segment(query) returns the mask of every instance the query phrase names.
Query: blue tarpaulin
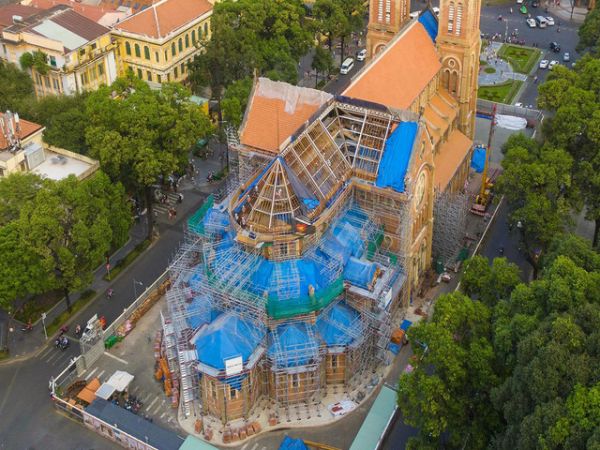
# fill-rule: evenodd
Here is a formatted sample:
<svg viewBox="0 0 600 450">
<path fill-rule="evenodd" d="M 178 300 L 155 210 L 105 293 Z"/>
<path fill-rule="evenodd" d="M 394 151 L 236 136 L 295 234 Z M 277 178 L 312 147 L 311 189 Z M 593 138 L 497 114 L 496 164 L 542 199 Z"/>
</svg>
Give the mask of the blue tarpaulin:
<svg viewBox="0 0 600 450">
<path fill-rule="evenodd" d="M 400 327 L 400 329 L 401 329 L 406 332 L 408 329 L 412 324 L 412 322 L 408 320 L 404 319 Z"/>
<path fill-rule="evenodd" d="M 418 20 L 423 26 L 434 43 L 436 39 L 438 32 L 438 22 L 437 18 L 434 13 L 433 14 L 431 10 L 427 9 L 421 13 Z"/>
<path fill-rule="evenodd" d="M 318 356 L 318 345 L 314 337 L 314 333 L 309 333 L 308 328 L 313 326 L 302 322 L 297 323 L 288 323 L 277 327 L 277 331 L 273 336 L 273 341 L 269 349 L 270 356 L 275 360 L 278 367 L 296 367 L 305 365 Z"/>
<path fill-rule="evenodd" d="M 379 171 L 375 185 L 383 188 L 390 187 L 398 192 L 404 192 L 405 188 L 404 181 L 408 167 L 418 126 L 416 122 L 401 122 L 386 141 L 383 155 L 379 167 Z"/>
<path fill-rule="evenodd" d="M 285 437 L 281 444 L 279 448 L 279 450 L 308 450 L 308 448 L 301 439 L 295 439 L 288 437 L 290 436 L 285 436 Z"/>
<path fill-rule="evenodd" d="M 216 234 L 223 233 L 229 225 L 229 216 L 227 212 L 216 210 L 218 209 L 211 208 L 207 212 L 203 220 L 204 227 L 205 233 L 212 234 Z"/>
<path fill-rule="evenodd" d="M 344 271 L 344 279 L 354 285 L 368 290 L 376 271 L 376 264 L 368 261 L 361 261 L 351 256 L 346 265 Z"/>
<path fill-rule="evenodd" d="M 223 314 L 212 323 L 203 329 L 197 338 L 195 343 L 198 360 L 202 363 L 220 370 L 225 369 L 225 360 L 235 357 L 241 356 L 245 364 L 257 346 L 265 335 L 265 330 L 257 324 L 249 322 L 231 314 Z"/>
<path fill-rule="evenodd" d="M 486 149 L 482 147 L 477 147 L 474 151 L 472 156 L 471 163 L 471 167 L 478 173 L 482 173 L 484 169 L 485 165 L 486 157 Z"/>
<path fill-rule="evenodd" d="M 317 319 L 317 329 L 321 337 L 327 346 L 340 346 L 352 344 L 354 340 L 354 336 L 350 334 L 350 330 L 355 335 L 362 335 L 361 330 L 356 328 L 358 312 L 343 303 L 338 303 L 325 313 L 320 315 Z"/>
</svg>

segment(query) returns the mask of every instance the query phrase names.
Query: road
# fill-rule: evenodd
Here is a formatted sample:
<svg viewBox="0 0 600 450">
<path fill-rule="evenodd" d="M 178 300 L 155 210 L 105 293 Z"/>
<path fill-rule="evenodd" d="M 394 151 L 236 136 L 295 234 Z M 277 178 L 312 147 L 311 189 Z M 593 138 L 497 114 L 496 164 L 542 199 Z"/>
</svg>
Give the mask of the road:
<svg viewBox="0 0 600 450">
<path fill-rule="evenodd" d="M 544 8 L 531 8 L 530 12 L 533 17 L 540 15 L 554 17 L 557 25 L 548 27 L 544 29 L 536 28 L 529 28 L 526 23 L 527 16 L 520 13 L 515 3 L 501 6 L 482 7 L 480 26 L 482 33 L 490 35 L 498 32 L 504 37 L 507 29 L 509 36 L 514 30 L 518 30 L 518 38 L 524 40 L 526 46 L 532 46 L 535 42 L 544 54 L 543 59 L 556 60 L 562 63 L 564 52 L 569 52 L 571 57 L 570 63 L 575 62 L 580 56 L 575 49 L 578 42 L 578 24 L 559 20 L 551 13 L 545 13 Z M 536 106 L 537 92 L 537 86 L 547 78 L 549 70 L 538 68 L 535 73 L 538 77 L 538 84 L 529 81 L 520 98 L 516 100 L 526 105 Z M 549 46 L 552 41 L 558 42 L 561 46 L 561 53 L 555 53 L 550 50 Z M 498 21 L 500 14 L 505 21 Z M 557 32 L 559 23 L 560 21 L 560 32 Z M 511 6 L 513 10 L 512 15 L 510 11 Z"/>
</svg>

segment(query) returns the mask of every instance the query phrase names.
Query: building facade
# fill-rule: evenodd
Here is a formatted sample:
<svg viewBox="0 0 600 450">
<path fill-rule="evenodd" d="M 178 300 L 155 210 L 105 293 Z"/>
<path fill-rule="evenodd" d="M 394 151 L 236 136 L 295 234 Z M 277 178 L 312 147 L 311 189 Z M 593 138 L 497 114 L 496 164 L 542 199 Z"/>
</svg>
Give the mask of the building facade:
<svg viewBox="0 0 600 450">
<path fill-rule="evenodd" d="M 161 0 L 113 27 L 112 34 L 118 48 L 119 74 L 124 75 L 128 70 L 147 82 L 157 84 L 174 81 L 183 81 L 187 78 L 188 64 L 201 50 L 199 43 L 210 38 L 210 19 L 213 7 L 207 0 Z"/>
<path fill-rule="evenodd" d="M 2 57 L 20 67 L 22 56 L 27 53 L 41 52 L 46 55 L 46 70 L 39 70 L 34 67 L 29 68 L 34 84 L 35 92 L 38 97 L 64 94 L 69 95 L 97 89 L 102 84 L 111 84 L 117 77 L 117 68 L 115 54 L 115 47 L 111 40 L 109 29 L 77 13 L 66 5 L 58 5 L 25 18 L 17 18 L 14 23 L 2 30 Z"/>
</svg>

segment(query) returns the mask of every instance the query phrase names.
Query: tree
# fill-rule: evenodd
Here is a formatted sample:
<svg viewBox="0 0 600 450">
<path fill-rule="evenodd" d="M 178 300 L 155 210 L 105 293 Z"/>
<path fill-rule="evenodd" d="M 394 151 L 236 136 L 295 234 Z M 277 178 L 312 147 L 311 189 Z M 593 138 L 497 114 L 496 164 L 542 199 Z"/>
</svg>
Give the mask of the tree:
<svg viewBox="0 0 600 450">
<path fill-rule="evenodd" d="M 421 359 L 414 371 L 402 375 L 399 382 L 398 398 L 406 423 L 419 429 L 417 441 L 410 444 L 416 448 L 438 448 L 443 441 L 445 448 L 464 448 L 477 449 L 486 448 L 489 436 L 493 434 L 499 425 L 499 416 L 491 407 L 490 395 L 492 388 L 499 383 L 494 367 L 495 357 L 491 340 L 490 311 L 482 302 L 475 302 L 459 292 L 440 296 L 437 300 L 431 321 L 421 323 L 408 331 L 412 343 L 422 343 L 423 346 L 413 345 L 416 357 Z"/>
<path fill-rule="evenodd" d="M 21 55 L 19 59 L 19 63 L 23 69 L 35 69 L 39 74 L 44 75 L 48 74 L 49 67 L 47 63 L 47 55 L 41 51 L 37 50 L 32 52 L 26 52 Z"/>
<path fill-rule="evenodd" d="M 328 75 L 333 68 L 334 64 L 333 59 L 330 52 L 326 51 L 322 47 L 318 46 L 315 50 L 315 52 L 311 66 L 315 71 L 315 88 L 318 84 L 318 79 L 319 73 L 325 73 L 325 71 Z"/>
<path fill-rule="evenodd" d="M 46 143 L 84 155 L 88 153 L 88 147 L 85 140 L 85 130 L 87 125 L 86 106 L 87 94 L 77 94 L 69 96 L 64 95 L 58 96 L 46 96 L 38 101 L 32 102 L 22 111 L 22 115 L 27 119 L 45 126 L 43 138 Z"/>
<path fill-rule="evenodd" d="M 131 76 L 118 79 L 109 87 L 105 86 L 90 94 L 87 103 L 88 126 L 86 132 L 86 139 L 91 155 L 99 160 L 102 168 L 113 180 L 122 182 L 129 191 L 143 194 L 147 209 L 148 237 L 152 239 L 153 233 L 152 186 L 159 182 L 160 177 L 166 177 L 174 172 L 181 171 L 187 164 L 190 147 L 199 139 L 210 135 L 212 128 L 208 116 L 196 105 L 189 101 L 190 91 L 177 84 L 163 84 L 161 91 L 152 91 L 145 82 Z"/>
<path fill-rule="evenodd" d="M 220 101 L 224 89 L 235 81 L 254 76 L 255 69 L 259 75 L 265 75 L 273 79 L 296 83 L 298 62 L 310 47 L 311 35 L 305 23 L 304 8 L 299 0 L 292 0 L 284 2 L 277 0 L 225 0 L 216 4 L 211 19 L 211 39 L 200 44 L 204 51 L 198 55 L 190 65 L 189 79 L 195 91 L 210 87 L 212 97 Z"/>
<path fill-rule="evenodd" d="M 221 108 L 223 113 L 223 119 L 225 120 L 235 127 L 239 127 L 242 121 L 243 117 L 252 87 L 252 79 L 249 77 L 232 83 L 226 90 L 221 104 Z"/>
<path fill-rule="evenodd" d="M 339 36 L 342 31 L 344 20 L 345 22 L 344 12 L 339 1 L 334 0 L 315 0 L 313 7 L 313 16 L 315 20 L 315 27 L 317 32 L 327 37 L 328 48 L 330 53 L 333 51 L 333 40 Z"/>
<path fill-rule="evenodd" d="M 600 48 L 600 9 L 595 7 L 592 11 L 588 12 L 584 21 L 578 30 L 579 40 L 577 47 L 577 51 L 581 52 L 589 48 L 592 52 L 597 53 Z"/>
<path fill-rule="evenodd" d="M 499 191 L 504 194 L 511 211 L 510 220 L 521 233 L 521 239 L 528 261 L 532 266 L 535 279 L 538 274 L 541 256 L 554 237 L 563 231 L 570 220 L 571 207 L 574 203 L 575 193 L 571 188 L 571 174 L 573 159 L 566 151 L 547 146 L 532 145 L 530 149 L 512 145 L 512 137 L 508 141 L 506 155 L 502 162 L 504 170 L 498 182 Z"/>
<path fill-rule="evenodd" d="M 511 263 L 505 258 L 494 258 L 491 267 L 487 258 L 480 256 L 475 256 L 465 262 L 465 266 L 461 282 L 461 287 L 464 293 L 470 297 L 481 301 L 491 308 L 500 300 L 509 298 L 512 291 L 520 282 L 520 273 L 519 269 L 515 264 Z"/>
<path fill-rule="evenodd" d="M 340 60 L 341 65 L 345 57 L 345 51 L 346 39 L 350 37 L 352 33 L 360 31 L 364 27 L 363 20 L 365 11 L 364 0 L 335 0 L 340 2 L 344 17 L 340 31 L 340 41 L 341 45 Z"/>
<path fill-rule="evenodd" d="M 554 117 L 545 125 L 545 132 L 551 145 L 563 148 L 569 152 L 574 161 L 571 172 L 573 184 L 581 194 L 587 219 L 595 222 L 593 245 L 598 246 L 600 234 L 600 147 L 600 60 L 587 55 L 578 62 L 574 71 L 561 66 L 550 75 L 547 82 L 540 86 L 538 103 L 543 107 L 555 111 Z"/>
<path fill-rule="evenodd" d="M 50 183 L 38 191 L 34 199 L 24 205 L 17 223 L 22 239 L 26 236 L 30 255 L 38 259 L 46 274 L 47 284 L 53 288 L 62 290 L 65 296 L 67 307 L 71 309 L 70 294 L 87 286 L 92 280 L 93 273 L 110 249 L 121 245 L 125 242 L 131 221 L 131 216 L 123 187 L 119 184 L 113 184 L 105 174 L 98 172 L 88 180 L 80 181 L 73 176 L 57 182 Z"/>
<path fill-rule="evenodd" d="M 33 84 L 30 76 L 25 72 L 21 70 L 15 65 L 0 59 L 0 86 L 2 86 L 2 95 L 0 95 L 0 111 L 10 110 L 19 112 L 23 101 L 33 97 Z"/>
<path fill-rule="evenodd" d="M 23 206 L 33 200 L 36 194 L 41 187 L 49 183 L 47 180 L 42 180 L 38 175 L 31 173 L 22 173 L 16 172 L 0 179 L 0 226 L 6 225 L 18 219 L 20 215 Z"/>
</svg>

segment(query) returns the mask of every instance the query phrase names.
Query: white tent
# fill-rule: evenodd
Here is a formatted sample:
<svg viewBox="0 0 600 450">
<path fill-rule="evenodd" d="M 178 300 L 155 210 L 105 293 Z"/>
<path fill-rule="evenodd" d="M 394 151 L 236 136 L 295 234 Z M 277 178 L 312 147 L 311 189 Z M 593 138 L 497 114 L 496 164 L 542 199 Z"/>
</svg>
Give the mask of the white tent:
<svg viewBox="0 0 600 450">
<path fill-rule="evenodd" d="M 106 383 L 103 383 L 98 389 L 96 392 L 96 396 L 105 400 L 108 400 L 115 391 L 115 387 L 110 384 Z"/>
<path fill-rule="evenodd" d="M 117 370 L 110 378 L 105 384 L 108 384 L 114 387 L 116 391 L 122 392 L 126 390 L 131 382 L 134 378 L 134 376 L 125 371 Z"/>
</svg>

